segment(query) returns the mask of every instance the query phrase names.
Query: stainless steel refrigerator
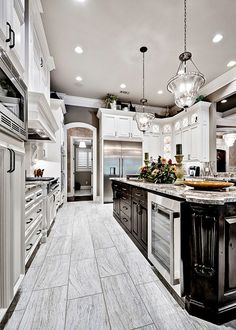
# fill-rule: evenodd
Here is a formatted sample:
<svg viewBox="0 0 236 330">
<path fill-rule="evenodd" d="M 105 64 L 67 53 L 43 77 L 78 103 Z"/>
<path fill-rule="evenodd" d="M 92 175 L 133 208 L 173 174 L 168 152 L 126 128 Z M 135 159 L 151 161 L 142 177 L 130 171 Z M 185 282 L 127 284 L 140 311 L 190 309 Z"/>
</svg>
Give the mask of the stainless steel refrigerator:
<svg viewBox="0 0 236 330">
<path fill-rule="evenodd" d="M 103 170 L 104 178 L 104 201 L 105 203 L 114 201 L 113 200 L 112 190 L 110 178 L 113 177 L 125 177 L 129 174 L 135 174 L 139 172 L 139 169 L 142 164 L 142 142 L 131 142 L 109 141 L 104 141 L 104 172 Z"/>
</svg>

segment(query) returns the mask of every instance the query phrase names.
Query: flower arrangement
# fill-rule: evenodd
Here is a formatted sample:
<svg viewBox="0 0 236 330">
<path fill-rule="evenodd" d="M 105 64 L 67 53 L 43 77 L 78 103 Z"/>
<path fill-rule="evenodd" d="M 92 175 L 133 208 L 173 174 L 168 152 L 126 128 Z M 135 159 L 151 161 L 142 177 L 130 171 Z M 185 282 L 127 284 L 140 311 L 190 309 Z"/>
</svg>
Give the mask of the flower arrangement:
<svg viewBox="0 0 236 330">
<path fill-rule="evenodd" d="M 172 160 L 170 158 L 168 161 L 164 158 L 160 156 L 159 156 L 157 161 L 153 161 L 148 164 L 141 167 L 140 170 L 139 178 L 143 179 L 149 182 L 156 183 L 173 183 L 176 179 L 176 166 L 172 164 Z"/>
</svg>

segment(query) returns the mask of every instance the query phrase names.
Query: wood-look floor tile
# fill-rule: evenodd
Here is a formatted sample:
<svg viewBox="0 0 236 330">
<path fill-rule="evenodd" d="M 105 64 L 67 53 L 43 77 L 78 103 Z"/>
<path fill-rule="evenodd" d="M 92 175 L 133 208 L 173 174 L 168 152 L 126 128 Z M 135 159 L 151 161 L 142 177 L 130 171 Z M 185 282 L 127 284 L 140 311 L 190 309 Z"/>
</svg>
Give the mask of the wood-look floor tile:
<svg viewBox="0 0 236 330">
<path fill-rule="evenodd" d="M 18 329 L 20 323 L 22 319 L 24 312 L 24 310 L 19 310 L 21 311 L 16 311 L 14 312 L 4 328 L 4 330 L 14 330 Z"/>
<path fill-rule="evenodd" d="M 157 280 L 157 276 L 153 271 L 150 264 L 148 262 L 144 257 L 139 251 L 134 251 L 132 252 L 123 253 L 122 252 L 121 257 L 131 277 L 135 284 L 135 285 L 143 283 L 145 283 Z"/>
<path fill-rule="evenodd" d="M 132 329 L 153 323 L 137 291 L 128 274 L 123 274 L 121 275 L 106 277 L 101 279 L 106 303 L 111 324 L 111 328 L 119 330 L 124 329 Z"/>
<path fill-rule="evenodd" d="M 109 220 L 104 220 L 104 222 L 105 226 L 108 231 L 110 235 L 118 235 L 123 234 L 125 233 L 121 226 L 115 221 L 111 218 L 107 219 Z"/>
<path fill-rule="evenodd" d="M 34 287 L 39 274 L 40 268 L 41 267 L 34 267 L 32 268 L 30 267 L 27 272 L 22 282 L 20 287 L 21 291 L 32 291 Z"/>
<path fill-rule="evenodd" d="M 120 257 L 116 248 L 115 247 L 111 247 L 111 248 L 104 249 L 100 249 L 95 252 L 98 265 L 99 272 L 101 277 L 103 277 L 121 274 L 127 272 L 127 270 L 125 267 L 123 262 Z"/>
<path fill-rule="evenodd" d="M 48 250 L 50 246 L 50 243 L 44 243 L 43 245 L 42 243 L 37 252 L 37 253 L 30 266 L 30 268 L 39 267 L 41 267 L 45 260 Z"/>
<path fill-rule="evenodd" d="M 53 237 L 51 243 L 50 249 L 48 251 L 47 256 L 60 255 L 66 254 L 70 254 L 71 252 L 71 248 L 72 240 L 71 236 L 60 236 L 58 237 Z"/>
<path fill-rule="evenodd" d="M 66 255 L 62 255 L 60 256 L 54 256 L 46 257 L 45 261 L 39 274 L 38 277 L 37 281 L 35 285 L 35 290 L 37 290 L 55 287 L 67 285 L 68 283 L 69 268 L 70 260 L 70 256 Z"/>
<path fill-rule="evenodd" d="M 76 299 L 68 300 L 67 310 L 66 325 L 65 330 L 86 330 L 88 329 L 93 330 L 109 330 L 110 328 L 107 314 L 104 302 L 104 299 L 102 294 L 95 295 Z"/>
<path fill-rule="evenodd" d="M 96 263 L 96 259 L 87 259 L 83 260 L 71 261 L 70 271 L 69 278 L 68 299 L 72 299 L 89 295 L 97 294 L 102 292 L 100 280 Z"/>
<path fill-rule="evenodd" d="M 143 327 L 137 328 L 134 330 L 160 330 L 158 329 L 162 330 L 159 328 L 157 329 L 155 325 L 153 324 L 148 325 Z"/>
<path fill-rule="evenodd" d="M 175 329 L 178 330 L 196 330 L 192 322 L 190 321 L 189 316 L 186 311 L 181 308 L 171 304 L 167 298 L 162 292 L 155 281 L 150 283 L 143 284 L 136 286 L 154 322 L 158 329 L 169 330 Z"/>
<path fill-rule="evenodd" d="M 23 291 L 19 290 L 17 294 L 17 298 L 19 299 L 15 308 L 15 311 L 19 310 L 23 310 L 26 309 L 28 303 L 32 293 L 32 291 Z"/>
<path fill-rule="evenodd" d="M 72 247 L 71 260 L 81 260 L 85 259 L 94 258 L 94 249 L 88 223 L 87 218 L 82 218 L 79 224 L 74 224 L 73 229 L 73 238 Z"/>
<path fill-rule="evenodd" d="M 28 305 L 26 309 L 19 327 L 19 330 L 63 330 L 65 322 L 66 302 L 67 288 L 68 287 L 65 286 L 43 290 L 35 291 L 33 292 Z"/>
<path fill-rule="evenodd" d="M 114 244 L 104 224 L 99 222 L 95 222 L 91 223 L 90 221 L 90 229 L 92 237 L 93 243 L 95 249 L 102 249 L 112 247 L 114 246 Z"/>
<path fill-rule="evenodd" d="M 54 237 L 67 236 L 71 236 L 72 234 L 73 225 L 71 224 L 64 224 L 60 225 L 54 226 L 52 233 L 53 238 Z"/>
<path fill-rule="evenodd" d="M 135 245 L 132 241 L 125 232 L 124 234 L 118 235 L 112 235 L 111 237 L 117 249 L 120 253 L 126 253 L 132 251 L 138 251 L 137 247 Z"/>
</svg>

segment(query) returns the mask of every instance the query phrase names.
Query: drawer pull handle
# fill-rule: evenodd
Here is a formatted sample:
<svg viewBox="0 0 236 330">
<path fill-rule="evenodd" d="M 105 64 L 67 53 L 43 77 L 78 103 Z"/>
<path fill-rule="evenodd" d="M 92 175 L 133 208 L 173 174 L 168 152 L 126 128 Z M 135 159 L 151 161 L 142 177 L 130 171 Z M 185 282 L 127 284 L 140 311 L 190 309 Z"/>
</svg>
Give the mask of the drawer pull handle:
<svg viewBox="0 0 236 330">
<path fill-rule="evenodd" d="M 41 192 L 37 194 L 37 197 L 41 196 L 43 194 Z"/>
<path fill-rule="evenodd" d="M 122 187 L 123 192 L 124 191 L 127 191 L 127 189 Z"/>
<path fill-rule="evenodd" d="M 33 218 L 31 218 L 25 222 L 27 223 L 25 224 L 30 224 L 33 220 Z"/>
<path fill-rule="evenodd" d="M 123 209 L 128 210 L 128 207 L 124 206 L 123 205 Z"/>
<path fill-rule="evenodd" d="M 135 193 L 135 195 L 139 197 L 143 195 L 139 193 Z"/>
<path fill-rule="evenodd" d="M 28 203 L 32 201 L 33 199 L 34 198 L 30 198 L 26 200 L 26 203 Z"/>
<path fill-rule="evenodd" d="M 126 222 L 128 222 L 128 219 L 124 218 L 122 219 Z"/>
<path fill-rule="evenodd" d="M 28 246 L 27 244 L 26 251 L 28 251 L 32 248 L 33 244 L 31 242 Z"/>
<path fill-rule="evenodd" d="M 127 200 L 127 198 L 126 197 L 122 197 L 123 200 Z"/>
<path fill-rule="evenodd" d="M 41 212 L 42 211 L 41 207 L 37 212 L 37 214 Z"/>
<path fill-rule="evenodd" d="M 42 230 L 40 229 L 41 230 L 37 230 L 39 231 L 35 234 L 38 235 L 40 234 Z"/>
</svg>

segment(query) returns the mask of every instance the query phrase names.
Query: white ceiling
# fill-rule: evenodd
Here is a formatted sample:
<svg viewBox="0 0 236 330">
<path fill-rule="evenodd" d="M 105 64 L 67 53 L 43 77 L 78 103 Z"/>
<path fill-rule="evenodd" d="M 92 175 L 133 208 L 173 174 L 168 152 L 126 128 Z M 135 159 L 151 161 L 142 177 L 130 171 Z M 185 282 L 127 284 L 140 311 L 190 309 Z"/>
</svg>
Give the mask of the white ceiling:
<svg viewBox="0 0 236 330">
<path fill-rule="evenodd" d="M 69 95 L 97 98 L 103 97 L 107 92 L 119 95 L 120 89 L 120 84 L 125 83 L 131 95 L 125 96 L 120 95 L 124 100 L 131 100 L 135 103 L 139 102 L 142 92 L 142 58 L 139 48 L 144 45 L 148 47 L 146 55 L 146 96 L 149 105 L 164 106 L 173 104 L 173 97 L 166 89 L 167 81 L 175 74 L 178 64 L 178 56 L 183 50 L 183 0 L 86 0 L 82 3 L 77 0 L 42 0 L 44 10 L 43 21 L 51 54 L 55 59 L 56 68 L 52 73 L 52 90 L 65 93 Z M 227 71 L 227 63 L 231 60 L 236 60 L 235 36 L 236 32 L 236 0 L 188 0 L 188 42 L 187 50 L 192 51 L 194 61 L 208 82 Z M 222 33 L 224 37 L 220 43 L 214 45 L 211 40 L 216 33 Z M 82 55 L 75 54 L 74 49 L 78 44 L 85 50 Z M 75 80 L 76 75 L 84 78 L 81 84 Z M 162 95 L 157 94 L 157 90 L 164 90 Z"/>
</svg>

